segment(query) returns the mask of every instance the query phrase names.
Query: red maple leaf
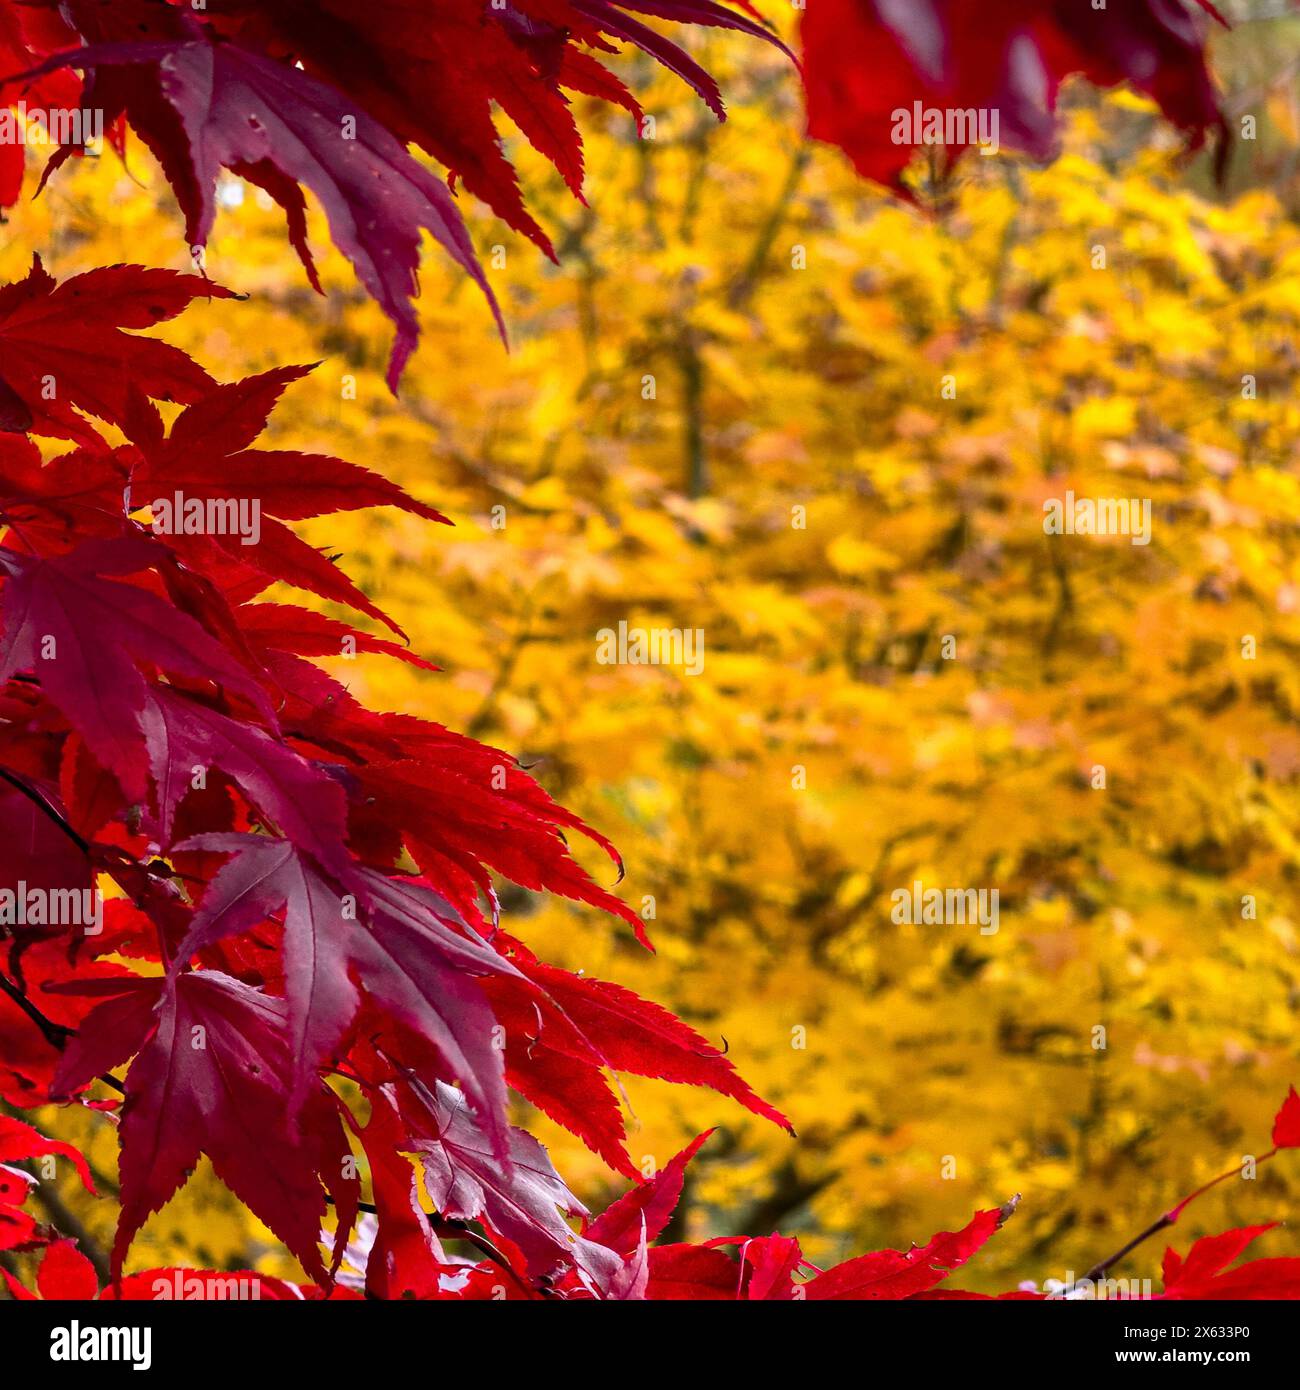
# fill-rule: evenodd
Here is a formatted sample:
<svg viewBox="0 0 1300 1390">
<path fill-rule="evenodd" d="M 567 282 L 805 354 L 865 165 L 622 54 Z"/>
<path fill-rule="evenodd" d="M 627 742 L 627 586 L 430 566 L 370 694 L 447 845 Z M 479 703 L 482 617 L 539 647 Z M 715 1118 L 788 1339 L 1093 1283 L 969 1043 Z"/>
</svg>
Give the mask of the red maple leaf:
<svg viewBox="0 0 1300 1390">
<path fill-rule="evenodd" d="M 653 1241 L 660 1235 L 670 1220 L 681 1197 L 686 1168 L 714 1131 L 710 1130 L 701 1134 L 652 1177 L 633 1188 L 609 1207 L 586 1228 L 589 1238 L 624 1255 L 631 1255 L 642 1241 Z"/>
<path fill-rule="evenodd" d="M 1185 1257 L 1181 1257 L 1171 1248 L 1166 1250 L 1162 1268 L 1164 1288 L 1160 1297 L 1165 1299 L 1238 1300 L 1300 1298 L 1300 1257 L 1253 1260 L 1228 1271 L 1226 1267 L 1239 1257 L 1254 1240 L 1275 1227 L 1276 1222 L 1229 1231 L 1196 1241 Z"/>
<path fill-rule="evenodd" d="M 983 111 L 997 117 L 996 143 L 1045 161 L 1055 151 L 1057 94 L 1064 79 L 1075 72 L 1104 87 L 1126 82 L 1157 100 L 1164 114 L 1198 141 L 1224 122 L 1205 61 L 1203 27 L 1183 0 L 1140 0 L 1099 8 L 1063 0 L 910 0 L 905 5 L 882 0 L 819 0 L 807 8 L 802 25 L 809 134 L 843 148 L 863 176 L 901 190 L 901 177 L 924 138 L 914 127 L 917 107 L 926 112 Z M 974 136 L 946 136 L 948 158 L 955 158 Z"/>
<path fill-rule="evenodd" d="M 41 1243 L 43 1238 L 34 1219 L 22 1208 L 34 1179 L 27 1172 L 9 1165 L 54 1154 L 71 1160 L 88 1192 L 96 1192 L 86 1160 L 78 1150 L 68 1144 L 48 1139 L 31 1126 L 7 1115 L 0 1114 L 0 1250 L 9 1250 Z"/>
<path fill-rule="evenodd" d="M 1275 1149 L 1300 1147 L 1300 1095 L 1292 1085 L 1275 1118 L 1272 1133 L 1272 1143 Z"/>
<path fill-rule="evenodd" d="M 151 338 L 135 336 L 126 329 L 144 329 L 173 318 L 196 298 L 231 298 L 232 292 L 200 277 L 127 265 L 95 269 L 57 284 L 36 256 L 27 279 L 0 288 L 0 430 L 21 431 L 96 444 L 99 438 L 78 410 L 116 425 L 126 424 L 132 391 L 146 390 L 157 400 L 193 401 L 213 384 L 210 376 L 179 349 Z"/>
<path fill-rule="evenodd" d="M 815 1277 L 804 1286 L 804 1296 L 810 1300 L 871 1300 L 907 1298 L 931 1290 L 968 1261 L 992 1236 L 1004 1218 L 1001 1209 L 979 1211 L 967 1226 L 957 1233 L 943 1232 L 933 1237 L 923 1246 L 905 1252 L 886 1250 L 863 1255 L 847 1261 Z"/>
<path fill-rule="evenodd" d="M 289 1042 L 286 1004 L 218 972 L 201 970 L 164 981 L 150 981 L 100 1006 L 88 1019 L 60 1074 L 60 1087 L 67 1092 L 138 1053 L 127 1074 L 120 1137 L 121 1216 L 112 1255 L 115 1278 L 137 1229 L 182 1186 L 202 1152 L 208 1154 L 219 1177 L 286 1245 L 315 1278 L 328 1278 L 316 1245 L 328 1193 L 339 1208 L 341 1233 L 347 1231 L 359 1197 L 359 1183 L 345 1176 L 348 1149 L 336 1103 L 323 1089 L 312 1094 L 300 1129 L 286 1113 Z"/>
</svg>

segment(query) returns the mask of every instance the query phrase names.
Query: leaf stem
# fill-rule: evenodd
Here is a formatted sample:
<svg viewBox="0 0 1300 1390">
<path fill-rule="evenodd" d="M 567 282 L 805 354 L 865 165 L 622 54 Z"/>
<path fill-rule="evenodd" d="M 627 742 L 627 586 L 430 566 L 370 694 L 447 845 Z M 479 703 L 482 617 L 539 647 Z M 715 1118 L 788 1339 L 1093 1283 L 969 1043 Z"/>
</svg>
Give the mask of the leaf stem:
<svg viewBox="0 0 1300 1390">
<path fill-rule="evenodd" d="M 1175 1224 L 1186 1207 L 1202 1195 L 1221 1183 L 1243 1172 L 1251 1160 L 1221 1174 L 1194 1191 L 1113 1254 L 1097 1263 L 1084 1275 L 1061 1291 L 1061 1297 L 1074 1291 L 1082 1282 L 1094 1282 L 1102 1278 L 1108 1270 L 1139 1246 L 1162 1230 Z M 1252 1162 L 1258 1165 L 1274 1157 L 1278 1151 L 1276 1147 Z"/>
<path fill-rule="evenodd" d="M 0 766 L 0 778 L 11 785 L 35 805 L 76 844 L 83 854 L 90 855 L 90 843 L 75 830 L 70 823 L 33 788 L 24 780 Z"/>
<path fill-rule="evenodd" d="M 5 976 L 0 973 L 0 988 L 28 1017 L 40 1030 L 47 1043 L 62 1052 L 68 1038 L 73 1031 L 48 1019 L 30 1000 L 27 995 Z"/>
<path fill-rule="evenodd" d="M 62 1053 L 69 1038 L 75 1035 L 76 1030 L 68 1028 L 51 1020 L 43 1014 L 27 995 L 5 976 L 0 973 L 0 990 L 18 1006 L 38 1028 L 49 1045 Z M 121 1094 L 125 1094 L 124 1084 L 114 1075 L 106 1072 L 97 1076 L 99 1080 Z"/>
</svg>

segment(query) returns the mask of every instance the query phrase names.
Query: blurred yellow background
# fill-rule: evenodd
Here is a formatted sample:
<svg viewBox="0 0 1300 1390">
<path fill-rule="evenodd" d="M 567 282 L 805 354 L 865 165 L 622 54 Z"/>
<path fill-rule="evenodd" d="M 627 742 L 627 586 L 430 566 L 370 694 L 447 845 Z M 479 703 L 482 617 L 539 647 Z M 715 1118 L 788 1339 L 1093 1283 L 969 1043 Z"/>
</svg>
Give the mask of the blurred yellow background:
<svg viewBox="0 0 1300 1390">
<path fill-rule="evenodd" d="M 917 208 L 861 184 L 835 152 L 801 145 L 796 81 L 778 57 L 730 36 L 698 44 L 731 100 L 723 128 L 671 77 L 628 63 L 657 138 L 638 142 L 629 117 L 589 111 L 587 211 L 540 161 L 517 149 L 534 209 L 563 255 L 559 269 L 472 204 L 464 208 L 512 334 L 507 354 L 476 291 L 430 250 L 423 276 L 424 338 L 395 403 L 382 386 L 389 330 L 315 226 L 328 297 L 311 294 L 263 194 L 227 176 L 207 273 L 251 298 L 195 307 L 165 332 L 225 381 L 284 362 L 322 361 L 273 420 L 273 441 L 378 467 L 456 520 L 450 531 L 392 512 L 328 518 L 307 528 L 446 670 L 438 677 L 371 656 L 331 665 L 367 703 L 421 713 L 519 754 L 551 792 L 615 840 L 629 864 L 622 891 L 647 920 L 657 957 L 594 912 L 507 889 L 505 923 L 541 955 L 655 997 L 719 1041 L 750 1082 L 794 1119 L 797 1142 L 713 1094 L 627 1078 L 633 1158 L 659 1165 L 703 1127 L 721 1127 L 696 1164 L 676 1231 L 798 1235 L 816 1262 L 924 1239 L 1020 1192 L 1021 1209 L 959 1283 L 988 1291 L 1084 1271 L 1199 1183 L 1267 1147 L 1268 1125 L 1297 1067 L 1300 968 L 1293 891 L 1300 865 L 1300 409 L 1294 389 L 1300 302 L 1294 95 L 1269 80 L 1300 52 L 1291 26 L 1222 46 L 1229 82 L 1263 119 L 1258 146 L 1238 152 L 1225 196 L 1137 100 L 1074 94 L 1062 159 L 1043 172 L 1013 158 L 970 159 L 942 186 L 919 174 Z M 178 212 L 148 156 L 133 142 L 128 159 L 74 160 L 1 233 L 0 280 L 20 278 L 37 248 L 56 277 L 118 260 L 188 268 Z M 145 1228 L 129 1263 L 296 1268 L 207 1171 Z M 1296 1215 L 1300 1168 L 1286 1155 L 1251 1182 L 1226 1184 L 1195 1206 L 1176 1238 Z M 1065 494 L 1152 499 L 1153 541 L 1043 535 L 1043 502 Z M 999 888 L 1000 930 L 891 922 L 891 891 L 913 884 Z M 704 670 L 599 664 L 596 633 L 619 624 L 703 630 Z M 528 1115 L 578 1195 L 598 1206 L 621 1187 L 574 1139 Z M 90 1135 L 95 1166 L 111 1181 L 115 1143 L 103 1116 L 50 1112 L 47 1132 Z M 116 1211 L 67 1193 L 91 1232 L 106 1236 Z M 1158 1241 L 1126 1272 L 1155 1276 Z M 1298 1253 L 1282 1232 L 1260 1254 Z M 604 882 L 609 866 L 574 846 Z"/>
</svg>

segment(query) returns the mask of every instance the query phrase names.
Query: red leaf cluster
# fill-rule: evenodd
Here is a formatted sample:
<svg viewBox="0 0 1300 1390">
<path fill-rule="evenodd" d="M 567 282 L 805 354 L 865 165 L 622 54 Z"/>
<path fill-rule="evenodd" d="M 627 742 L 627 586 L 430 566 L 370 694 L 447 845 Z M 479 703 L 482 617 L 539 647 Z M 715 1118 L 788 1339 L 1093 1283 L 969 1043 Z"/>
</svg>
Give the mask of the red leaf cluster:
<svg viewBox="0 0 1300 1390">
<path fill-rule="evenodd" d="M 494 106 L 506 114 L 581 200 L 584 162 L 574 98 L 599 99 L 642 119 L 639 103 L 606 61 L 624 46 L 641 51 L 681 78 L 721 120 L 726 113 L 718 84 L 664 28 L 723 27 L 782 46 L 746 0 L 555 0 L 441 0 L 431 7 L 406 0 L 209 0 L 201 8 L 171 0 L 0 0 L 0 107 L 21 101 L 39 110 L 96 112 L 111 141 L 121 147 L 128 126 L 159 160 L 181 207 L 188 247 L 203 248 L 215 222 L 217 176 L 223 168 L 260 186 L 284 209 L 290 240 L 319 289 L 307 238 L 304 188 L 318 199 L 334 241 L 397 330 L 387 378 L 394 391 L 419 335 L 415 306 L 421 234 L 427 231 L 479 286 L 501 318 L 452 195 L 458 183 L 553 258 L 551 242 L 528 208 L 495 126 Z M 991 112 L 998 118 L 998 143 L 1045 159 L 1052 151 L 1060 84 L 1073 73 L 1105 86 L 1129 81 L 1198 144 L 1210 128 L 1226 129 L 1203 54 L 1208 0 L 1137 0 L 1099 8 L 1071 0 L 809 0 L 802 27 L 809 133 L 844 148 L 864 176 L 897 188 L 922 136 L 899 136 L 896 112 Z M 22 183 L 22 146 L 0 143 L 0 208 L 16 201 Z M 44 176 L 85 146 L 65 142 L 52 157 Z M 446 167 L 449 183 L 436 177 L 414 151 Z M 946 157 L 955 157 L 964 141 L 947 140 Z"/>
<path fill-rule="evenodd" d="M 619 1070 L 711 1087 L 785 1126 L 708 1041 L 665 1011 L 623 989 L 548 966 L 498 928 L 494 874 L 615 912 L 640 936 L 640 919 L 571 857 L 564 832 L 588 833 L 616 860 L 612 846 L 555 803 L 508 755 L 420 719 L 368 711 L 310 658 L 357 647 L 415 660 L 401 646 L 289 603 L 258 600 L 277 581 L 397 627 L 289 523 L 381 504 L 443 519 L 379 475 L 339 459 L 254 447 L 272 409 L 301 367 L 218 386 L 182 353 L 130 332 L 225 291 L 202 279 L 116 266 L 55 284 L 37 262 L 26 282 L 0 289 L 0 371 L 26 432 L 0 435 L 0 907 L 8 949 L 0 1017 L 4 1094 L 26 1106 L 73 1097 L 122 1066 L 121 1217 L 111 1263 L 117 1277 L 136 1231 L 184 1182 L 201 1154 L 324 1286 L 338 1268 L 361 1196 L 348 1134 L 358 1132 L 371 1161 L 382 1251 L 406 1250 L 413 1154 L 446 1220 L 483 1222 L 537 1280 L 568 1264 L 584 1288 L 604 1294 L 622 1278 L 622 1257 L 574 1237 L 563 1216 L 581 1211 L 535 1142 L 506 1123 L 508 1088 L 535 1102 L 622 1173 L 633 1175 L 612 1073 Z M 372 1113 L 363 1126 L 326 1080 L 340 1075 L 358 1084 Z M 333 1262 L 322 1259 L 318 1237 L 329 1207 L 338 1219 Z M 34 432 L 72 445 L 43 461 Z M 152 398 L 184 402 L 169 429 Z M 127 442 L 111 445 L 95 422 L 115 425 Z M 114 883 L 117 896 L 94 908 L 100 883 Z M 111 954 L 140 963 L 138 973 L 101 959 Z"/>
<path fill-rule="evenodd" d="M 445 166 L 450 176 L 553 258 L 550 240 L 528 211 L 494 123 L 493 106 L 499 106 L 582 199 L 584 152 L 571 101 L 588 96 L 642 114 L 630 91 L 602 60 L 625 44 L 642 51 L 682 78 L 721 119 L 725 113 L 718 86 L 680 46 L 641 19 L 738 30 L 771 40 L 762 23 L 712 0 L 512 0 L 508 7 L 479 0 L 440 0 L 437 5 L 381 0 L 361 6 L 347 0 L 211 0 L 197 8 L 182 0 L 32 0 L 0 0 L 0 106 L 23 99 L 30 107 L 95 111 L 117 142 L 128 125 L 159 160 L 182 208 L 188 246 L 204 247 L 214 224 L 216 179 L 222 167 L 262 187 L 284 210 L 292 243 L 319 289 L 306 235 L 304 187 L 316 197 L 328 220 L 332 238 L 397 329 L 388 377 L 394 390 L 419 334 L 414 304 L 421 232 L 428 231 L 496 306 L 449 187 L 411 153 L 412 146 Z M 0 145 L 0 208 L 16 201 L 22 180 L 22 148 Z M 53 155 L 51 170 L 81 149 L 68 142 Z M 79 97 L 73 72 L 85 74 Z"/>
</svg>

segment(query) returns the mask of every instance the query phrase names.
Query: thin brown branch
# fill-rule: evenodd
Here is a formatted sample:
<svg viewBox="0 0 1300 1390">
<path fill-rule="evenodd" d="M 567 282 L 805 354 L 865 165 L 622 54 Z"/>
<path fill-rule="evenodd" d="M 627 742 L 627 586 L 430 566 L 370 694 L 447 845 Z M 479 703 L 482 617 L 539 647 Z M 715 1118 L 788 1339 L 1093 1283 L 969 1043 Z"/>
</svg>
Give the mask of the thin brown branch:
<svg viewBox="0 0 1300 1390">
<path fill-rule="evenodd" d="M 41 1032 L 46 1042 L 58 1051 L 63 1052 L 69 1038 L 75 1035 L 75 1031 L 57 1023 L 45 1016 L 27 995 L 2 974 L 0 974 L 0 991 L 22 1010 Z M 99 1074 L 98 1080 L 125 1095 L 125 1085 L 112 1073 Z"/>
<path fill-rule="evenodd" d="M 1135 1249 L 1163 1230 L 1174 1225 L 1186 1207 L 1202 1195 L 1221 1183 L 1241 1173 L 1253 1162 L 1256 1166 L 1274 1157 L 1278 1151 L 1276 1147 L 1254 1160 L 1249 1160 L 1222 1174 L 1195 1190 L 1113 1254 L 1094 1265 L 1081 1279 L 1074 1282 L 1062 1291 L 1062 1295 L 1070 1293 L 1083 1282 L 1096 1282 L 1104 1276 L 1106 1272 Z"/>
<path fill-rule="evenodd" d="M 76 844 L 84 854 L 90 854 L 90 845 L 52 805 L 24 780 L 0 766 L 0 778 L 11 785 L 35 805 Z"/>
</svg>

